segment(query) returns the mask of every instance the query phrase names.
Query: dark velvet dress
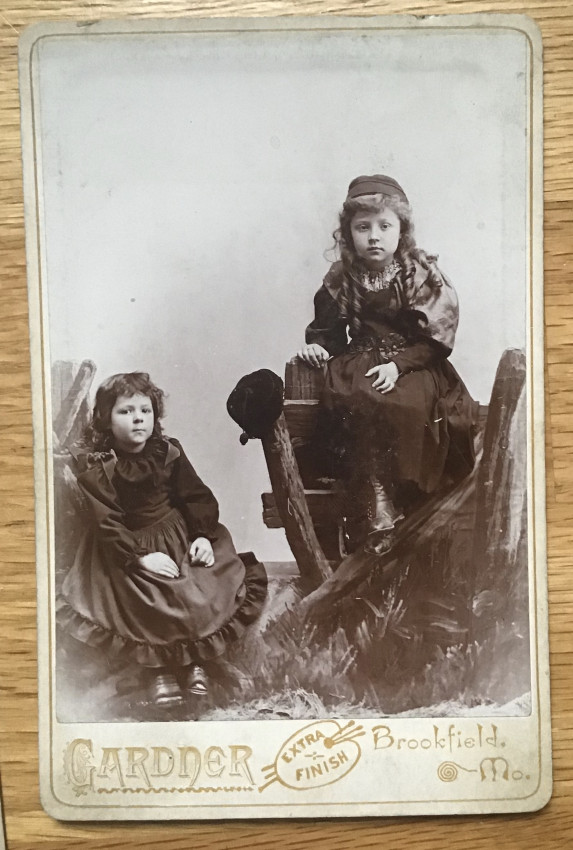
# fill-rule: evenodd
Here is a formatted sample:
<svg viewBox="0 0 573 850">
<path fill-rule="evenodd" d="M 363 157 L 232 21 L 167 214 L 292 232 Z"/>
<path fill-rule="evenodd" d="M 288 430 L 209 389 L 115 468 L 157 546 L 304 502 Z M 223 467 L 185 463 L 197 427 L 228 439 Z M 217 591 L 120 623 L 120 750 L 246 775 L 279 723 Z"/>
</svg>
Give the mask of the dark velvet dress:
<svg viewBox="0 0 573 850">
<path fill-rule="evenodd" d="M 218 506 L 214 496 L 198 476 L 175 439 L 151 438 L 140 454 L 113 452 L 78 456 L 78 482 L 88 501 L 93 524 L 82 539 L 75 561 L 65 579 L 58 599 L 57 618 L 60 626 L 78 640 L 117 655 L 125 655 L 138 664 L 149 667 L 181 667 L 223 654 L 227 644 L 240 636 L 248 624 L 256 619 L 266 597 L 266 572 L 254 558 L 246 564 L 237 556 L 228 530 L 218 522 Z M 153 551 L 168 554 L 180 568 L 177 579 L 156 575 L 143 569 L 136 559 Z M 189 544 L 199 536 L 210 539 L 216 562 L 209 568 L 190 564 Z"/>
<path fill-rule="evenodd" d="M 315 296 L 315 318 L 306 331 L 306 343 L 319 343 L 334 357 L 328 362 L 322 404 L 331 417 L 325 417 L 335 451 L 346 458 L 346 475 L 357 473 L 364 476 L 374 471 L 373 464 L 380 463 L 394 486 L 414 485 L 417 490 L 427 494 L 437 490 L 446 473 L 455 481 L 470 473 L 474 463 L 473 430 L 477 408 L 455 370 L 447 360 L 449 350 L 439 342 L 417 333 L 408 310 L 404 308 L 397 286 L 393 281 L 385 289 L 363 293 L 361 299 L 360 332 L 348 341 L 348 323 L 329 287 L 324 285 Z M 376 376 L 364 377 L 371 368 L 392 361 L 396 364 L 400 374 L 394 389 L 384 394 L 371 387 Z"/>
</svg>

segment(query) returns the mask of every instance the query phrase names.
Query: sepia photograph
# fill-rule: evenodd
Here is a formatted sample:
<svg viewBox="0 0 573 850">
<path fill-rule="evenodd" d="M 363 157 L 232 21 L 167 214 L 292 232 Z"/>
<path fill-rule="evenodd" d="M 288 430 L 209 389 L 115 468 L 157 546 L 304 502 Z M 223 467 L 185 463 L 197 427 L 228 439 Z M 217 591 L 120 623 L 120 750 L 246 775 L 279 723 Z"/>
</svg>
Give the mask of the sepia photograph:
<svg viewBox="0 0 573 850">
<path fill-rule="evenodd" d="M 543 520 L 534 505 L 532 423 L 541 408 L 532 359 L 542 357 L 539 324 L 530 317 L 542 279 L 532 280 L 532 258 L 542 236 L 533 233 L 532 50 L 529 34 L 517 26 L 460 24 L 457 17 L 436 27 L 404 24 L 281 26 L 221 22 L 187 30 L 181 25 L 65 27 L 29 38 L 29 109 L 34 145 L 26 182 L 39 227 L 27 235 L 39 274 L 29 282 L 43 336 L 37 333 L 36 416 L 44 431 L 48 554 L 39 600 L 50 641 L 50 687 L 43 692 L 55 724 L 200 724 L 290 721 L 358 724 L 377 719 L 466 718 L 497 747 L 496 722 L 538 712 L 534 553 Z"/>
</svg>

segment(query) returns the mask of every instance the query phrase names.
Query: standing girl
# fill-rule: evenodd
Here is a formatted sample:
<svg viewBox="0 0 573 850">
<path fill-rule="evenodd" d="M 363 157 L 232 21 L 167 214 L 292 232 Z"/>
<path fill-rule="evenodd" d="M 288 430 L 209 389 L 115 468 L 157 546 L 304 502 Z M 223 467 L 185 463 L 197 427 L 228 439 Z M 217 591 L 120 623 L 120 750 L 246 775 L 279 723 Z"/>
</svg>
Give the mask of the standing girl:
<svg viewBox="0 0 573 850">
<path fill-rule="evenodd" d="M 148 670 L 151 695 L 158 704 L 171 705 L 182 702 L 182 688 L 197 694 L 207 693 L 207 681 L 201 662 L 221 655 L 230 641 L 236 640 L 259 613 L 266 595 L 266 575 L 263 566 L 255 561 L 245 566 L 235 551 L 229 532 L 218 521 L 218 503 L 209 488 L 201 481 L 177 440 L 161 435 L 164 393 L 152 383 L 147 374 L 136 372 L 111 376 L 97 391 L 92 421 L 86 433 L 87 450 L 74 452 L 78 466 L 78 482 L 89 504 L 92 525 L 81 543 L 74 564 L 65 578 L 58 601 L 58 622 L 63 629 L 79 641 L 125 657 Z"/>
<path fill-rule="evenodd" d="M 473 430 L 477 406 L 447 359 L 452 350 L 458 322 L 458 304 L 455 291 L 432 257 L 415 246 L 410 204 L 401 186 L 389 176 L 360 176 L 351 182 L 335 236 L 341 259 L 332 265 L 314 299 L 316 317 L 306 330 L 306 345 L 298 354 L 306 363 L 317 368 L 327 363 L 323 403 L 328 427 L 321 437 L 333 446 L 339 463 L 338 473 L 345 477 L 357 514 L 366 516 L 366 550 L 381 554 L 393 545 L 395 527 L 404 516 L 404 510 L 422 495 L 434 492 L 445 479 L 458 480 L 470 472 L 474 463 Z"/>
</svg>

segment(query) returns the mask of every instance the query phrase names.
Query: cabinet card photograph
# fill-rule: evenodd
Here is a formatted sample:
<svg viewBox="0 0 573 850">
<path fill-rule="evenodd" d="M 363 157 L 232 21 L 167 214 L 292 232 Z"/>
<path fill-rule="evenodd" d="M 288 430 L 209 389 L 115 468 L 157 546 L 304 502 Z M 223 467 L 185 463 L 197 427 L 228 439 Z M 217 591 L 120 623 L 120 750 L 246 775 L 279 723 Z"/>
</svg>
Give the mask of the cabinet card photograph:
<svg viewBox="0 0 573 850">
<path fill-rule="evenodd" d="M 544 494 L 541 39 L 535 25 L 522 15 L 428 17 L 203 19 L 36 25 L 20 38 L 20 71 L 34 408 L 42 799 L 47 812 L 62 820 L 336 817 L 532 811 L 545 805 L 551 793 Z"/>
</svg>

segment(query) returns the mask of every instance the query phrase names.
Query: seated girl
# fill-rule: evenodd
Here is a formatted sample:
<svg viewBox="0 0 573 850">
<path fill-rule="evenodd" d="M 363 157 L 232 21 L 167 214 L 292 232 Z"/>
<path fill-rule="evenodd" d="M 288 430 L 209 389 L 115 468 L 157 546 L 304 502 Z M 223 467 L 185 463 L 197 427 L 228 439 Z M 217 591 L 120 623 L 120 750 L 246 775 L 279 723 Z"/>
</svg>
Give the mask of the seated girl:
<svg viewBox="0 0 573 850">
<path fill-rule="evenodd" d="M 473 430 L 477 408 L 448 358 L 453 348 L 458 321 L 458 302 L 453 286 L 437 266 L 434 258 L 415 246 L 411 208 L 405 193 L 397 181 L 384 175 L 360 176 L 350 183 L 335 236 L 341 259 L 332 265 L 314 299 L 315 317 L 306 330 L 306 344 L 297 355 L 314 368 L 327 365 L 322 403 L 328 424 L 320 438 L 329 444 L 337 460 L 337 474 L 344 478 L 350 495 L 348 513 L 366 519 L 358 536 L 368 551 L 381 554 L 389 550 L 395 541 L 395 530 L 407 510 L 421 498 L 436 491 L 447 480 L 458 481 L 470 472 L 474 463 Z"/>
<path fill-rule="evenodd" d="M 157 704 L 167 706 L 182 703 L 183 689 L 199 695 L 207 693 L 207 679 L 201 663 L 224 653 L 228 644 L 240 637 L 248 624 L 256 620 L 266 596 L 266 575 L 263 566 L 254 560 L 246 566 L 235 551 L 229 532 L 218 520 L 218 504 L 211 490 L 201 481 L 177 440 L 163 436 L 161 426 L 164 394 L 143 372 L 113 375 L 97 391 L 93 416 L 83 449 L 75 452 L 79 483 L 90 507 L 91 522 L 58 597 L 58 624 L 75 639 L 132 661 L 145 672 L 151 696 Z"/>
</svg>

